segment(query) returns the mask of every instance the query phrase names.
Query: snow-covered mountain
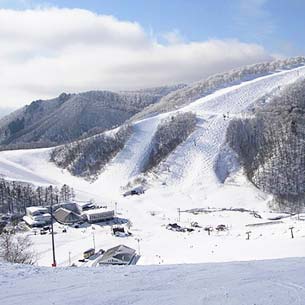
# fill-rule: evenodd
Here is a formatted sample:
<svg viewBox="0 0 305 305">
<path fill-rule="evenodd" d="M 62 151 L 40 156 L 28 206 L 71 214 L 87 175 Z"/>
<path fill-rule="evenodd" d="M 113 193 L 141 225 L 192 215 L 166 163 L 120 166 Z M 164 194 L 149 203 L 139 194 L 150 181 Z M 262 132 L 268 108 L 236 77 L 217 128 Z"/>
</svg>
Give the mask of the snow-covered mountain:
<svg viewBox="0 0 305 305">
<path fill-rule="evenodd" d="M 50 100 L 40 100 L 32 102 L 30 105 L 16 111 L 0 120 L 0 146 L 10 145 L 9 148 L 20 147 L 30 148 L 33 147 L 46 147 L 68 142 L 104 131 L 120 125 L 135 114 L 149 105 L 157 102 L 164 96 L 172 91 L 184 87 L 184 85 L 176 85 L 178 86 L 161 87 L 127 92 L 93 91 L 76 94 L 62 94 L 58 97 Z"/>
<path fill-rule="evenodd" d="M 133 119 L 138 120 L 159 113 L 166 112 L 177 109 L 194 101 L 210 94 L 220 89 L 238 84 L 244 81 L 250 80 L 282 70 L 294 68 L 305 64 L 305 57 L 296 57 L 270 62 L 260 63 L 243 67 L 219 74 L 213 75 L 207 78 L 174 91 L 165 96 L 157 103 L 151 105 L 142 110 L 141 112 L 135 115 Z"/>
<path fill-rule="evenodd" d="M 127 123 L 132 132 L 115 153 L 111 152 L 111 158 L 106 162 L 94 181 L 89 181 L 71 174 L 70 168 L 59 167 L 49 159 L 55 148 L 6 151 L 0 153 L 0 172 L 8 179 L 30 182 L 36 185 L 47 184 L 61 185 L 65 183 L 73 187 L 79 199 L 93 199 L 109 206 L 117 207 L 121 216 L 132 221 L 134 236 L 141 239 L 141 256 L 140 264 L 156 264 L 189 263 L 279 258 L 301 256 L 305 254 L 303 244 L 304 229 L 301 222 L 288 218 L 271 227 L 266 225 L 275 216 L 269 211 L 273 197 L 257 188 L 248 180 L 241 167 L 242 156 L 236 148 L 229 145 L 227 133 L 235 121 L 242 119 L 250 120 L 256 117 L 256 109 L 272 105 L 276 107 L 276 101 L 283 101 L 278 97 L 285 97 L 295 85 L 303 84 L 305 77 L 305 65 L 281 69 L 223 87 L 168 112 L 161 111 L 138 120 L 132 119 Z M 58 263 L 64 267 L 67 263 L 67 253 L 72 250 L 76 260 L 81 254 L 78 245 L 81 239 L 86 247 L 90 246 L 91 231 L 77 232 L 72 231 L 64 236 L 58 235 Z M 187 235 L 178 235 L 166 229 L 168 222 L 178 222 L 177 208 L 184 212 L 179 222 L 186 226 L 195 221 L 204 226 L 225 223 L 230 229 L 225 235 L 217 234 L 211 238 L 200 229 L 193 234 Z M 112 247 L 116 239 L 104 228 L 95 227 L 97 247 L 106 248 Z M 41 241 L 36 248 L 41 255 L 39 263 L 43 265 L 49 265 L 49 245 Z M 139 185 L 146 189 L 142 196 L 122 197 L 125 190 Z M 253 222 L 259 222 L 259 226 L 251 227 L 253 242 L 245 241 L 245 233 Z M 132 237 L 124 239 L 124 243 L 133 248 L 137 248 L 137 241 Z M 89 152 L 93 137 L 79 141 Z M 292 248 L 289 231 L 293 225 L 299 238 L 294 239 Z M 118 127 L 94 137 L 112 136 L 118 132 Z M 156 157 L 149 171 L 145 171 L 146 166 L 152 155 Z M 60 156 L 65 160 L 65 146 L 59 146 Z M 256 220 L 250 212 L 254 210 L 263 217 Z M 264 169 L 274 163 L 270 158 Z M 189 132 L 183 135 L 186 125 Z M 94 156 L 94 162 L 101 156 Z M 191 125 L 195 116 L 195 126 Z M 180 249 L 173 253 L 170 249 Z M 248 133 L 235 133 L 241 136 Z"/>
<path fill-rule="evenodd" d="M 113 156 L 94 183 L 88 184 L 91 190 L 95 189 L 111 191 L 112 196 L 120 195 L 123 187 L 140 177 L 146 179 L 148 184 L 178 187 L 182 190 L 188 191 L 194 188 L 202 189 L 216 187 L 225 180 L 232 172 L 236 172 L 239 168 L 237 155 L 226 143 L 226 130 L 233 119 L 253 116 L 253 108 L 261 104 L 263 99 L 266 104 L 267 97 L 274 96 L 284 90 L 288 85 L 304 78 L 305 72 L 305 66 L 289 68 L 274 71 L 274 73 L 265 75 L 223 88 L 169 112 L 164 112 L 136 121 L 131 122 L 132 133 L 123 148 Z M 50 162 L 50 154 L 54 149 L 44 149 L 0 152 L 0 159 L 2 163 L 1 171 L 3 175 L 15 180 L 27 180 L 31 182 L 48 181 L 57 182 L 68 181 L 79 181 L 76 183 L 86 183 L 76 177 L 72 177 L 68 171 L 63 171 Z M 197 122 L 195 129 L 185 141 L 171 150 L 159 164 L 154 166 L 154 173 L 143 175 L 143 166 L 154 147 L 154 135 L 166 120 L 173 118 L 179 113 L 195 113 Z M 63 107 L 71 102 L 71 98 L 66 96 L 69 100 L 62 102 L 56 99 L 56 103 L 63 103 Z M 177 133 L 174 129 L 167 137 L 175 137 Z M 64 123 L 70 120 L 66 118 Z M 72 98 L 80 98 L 76 96 Z"/>
</svg>

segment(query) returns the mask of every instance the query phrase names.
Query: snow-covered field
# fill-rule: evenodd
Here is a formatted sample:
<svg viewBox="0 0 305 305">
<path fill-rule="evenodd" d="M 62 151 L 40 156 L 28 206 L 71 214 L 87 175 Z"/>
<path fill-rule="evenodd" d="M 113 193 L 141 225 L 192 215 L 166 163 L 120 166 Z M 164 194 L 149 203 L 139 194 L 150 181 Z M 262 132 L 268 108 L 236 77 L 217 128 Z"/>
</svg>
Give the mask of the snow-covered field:
<svg viewBox="0 0 305 305">
<path fill-rule="evenodd" d="M 305 294 L 304 258 L 266 261 L 226 263 L 212 264 L 156 266 L 130 266 L 122 268 L 107 267 L 90 269 L 84 268 L 41 268 L 17 265 L 0 265 L 0 299 L 2 305 L 18 305 L 22 304 L 41 305 L 59 305 L 66 304 L 81 305 L 85 304 L 96 305 L 104 304 L 119 305 L 131 304 L 136 305 L 183 305 L 187 304 L 198 305 L 288 305 L 304 305 Z"/>
<path fill-rule="evenodd" d="M 267 222 L 271 215 L 268 205 L 271 197 L 254 188 L 244 177 L 232 152 L 223 147 L 226 129 L 231 119 L 249 115 L 248 111 L 260 99 L 269 94 L 276 94 L 286 86 L 305 76 L 305 66 L 265 76 L 230 87 L 219 90 L 178 110 L 195 112 L 198 118 L 198 125 L 196 131 L 170 155 L 160 168 L 157 177 L 149 176 L 150 188 L 141 196 L 123 198 L 121 187 L 138 175 L 148 150 L 154 133 L 160 121 L 174 112 L 161 114 L 135 123 L 133 134 L 122 151 L 109 164 L 96 182 L 91 184 L 79 178 L 73 177 L 66 171 L 55 167 L 49 160 L 50 149 L 11 151 L 0 153 L 0 172 L 9 179 L 21 180 L 39 184 L 61 184 L 66 183 L 75 189 L 79 198 L 84 200 L 92 198 L 98 202 L 111 207 L 117 202 L 119 217 L 129 219 L 133 225 L 131 229 L 132 236 L 124 238 L 113 237 L 110 233 L 110 227 L 96 225 L 80 229 L 69 228 L 67 233 L 62 233 L 62 228 L 56 227 L 57 260 L 59 265 L 64 266 L 68 265 L 69 251 L 73 262 L 80 258 L 83 251 L 92 246 L 93 232 L 96 240 L 96 247 L 106 249 L 121 243 L 136 249 L 140 246 L 141 257 L 138 264 L 163 264 L 217 262 L 305 256 L 305 222 L 287 218 L 278 223 L 259 226 L 246 226 L 254 223 Z M 195 214 L 183 212 L 179 223 L 190 228 L 190 222 L 197 221 L 202 228 L 190 233 L 180 233 L 167 230 L 165 225 L 178 221 L 177 209 L 208 208 L 243 208 L 260 212 L 262 219 L 255 218 L 248 212 L 224 211 Z M 49 235 L 32 235 L 39 256 L 38 265 L 50 266 L 51 261 L 51 247 Z M 230 230 L 220 233 L 213 231 L 210 237 L 203 228 L 209 225 L 215 226 L 224 223 Z M 290 239 L 290 226 L 295 226 L 295 239 Z M 246 231 L 251 231 L 250 240 L 246 240 Z M 218 178 L 225 179 L 229 175 L 224 184 Z M 223 114 L 230 115 L 224 119 Z"/>
<path fill-rule="evenodd" d="M 112 235 L 110 226 L 93 225 L 86 228 L 68 228 L 66 233 L 62 233 L 62 226 L 55 226 L 56 259 L 59 266 L 69 266 L 69 254 L 72 262 L 78 264 L 78 259 L 82 258 L 82 252 L 94 246 L 93 241 L 94 236 L 96 249 L 107 249 L 120 244 L 124 244 L 137 250 L 141 256 L 138 262 L 139 265 L 161 264 L 173 264 L 254 260 L 291 257 L 300 257 L 305 256 L 305 221 L 297 220 L 297 216 L 281 220 L 273 224 L 267 218 L 276 215 L 269 213 L 261 213 L 262 219 L 257 219 L 248 212 L 224 211 L 209 213 L 201 213 L 197 215 L 183 212 L 179 224 L 189 228 L 192 221 L 196 221 L 202 227 L 211 226 L 215 227 L 220 224 L 226 225 L 229 230 L 222 232 L 213 231 L 210 236 L 203 228 L 195 228 L 195 232 L 176 232 L 165 229 L 168 223 L 178 222 L 178 214 L 176 208 L 165 208 L 151 204 L 151 210 L 146 204 L 143 209 L 143 200 L 134 201 L 125 211 L 119 204 L 119 210 L 124 218 L 128 218 L 134 223 L 130 230 L 133 235 L 128 237 L 116 237 Z M 39 253 L 38 264 L 44 266 L 51 266 L 52 261 L 51 242 L 51 235 L 41 235 L 31 235 L 35 245 L 35 250 Z M 290 227 L 294 226 L 294 239 L 291 238 Z M 267 223 L 260 226 L 246 226 L 250 224 Z M 247 237 L 247 231 L 251 231 L 249 241 Z M 155 212 L 155 216 L 151 216 L 151 211 Z"/>
</svg>

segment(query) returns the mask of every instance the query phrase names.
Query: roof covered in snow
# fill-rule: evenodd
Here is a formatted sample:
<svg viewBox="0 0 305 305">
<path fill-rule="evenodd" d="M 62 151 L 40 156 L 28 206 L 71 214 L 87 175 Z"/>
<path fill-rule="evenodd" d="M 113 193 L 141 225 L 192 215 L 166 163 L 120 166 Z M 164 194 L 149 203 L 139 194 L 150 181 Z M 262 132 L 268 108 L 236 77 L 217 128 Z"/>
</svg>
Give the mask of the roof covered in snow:
<svg viewBox="0 0 305 305">
<path fill-rule="evenodd" d="M 77 214 L 72 211 L 69 210 L 64 208 L 59 208 L 54 212 L 54 216 L 57 221 L 61 223 L 73 223 L 79 221 L 81 217 Z"/>
<path fill-rule="evenodd" d="M 88 215 L 102 214 L 111 212 L 115 212 L 113 210 L 109 210 L 102 208 L 97 208 L 99 209 L 94 209 L 83 212 L 83 214 Z"/>
<path fill-rule="evenodd" d="M 48 209 L 44 207 L 39 207 L 34 206 L 30 207 L 27 207 L 26 210 L 31 213 L 39 212 L 44 213 L 48 212 Z"/>
<path fill-rule="evenodd" d="M 121 245 L 117 246 L 107 250 L 103 255 L 99 263 L 107 263 L 109 259 L 113 258 L 116 259 L 125 263 L 129 263 L 132 260 L 135 255 L 136 251 L 133 249 L 124 245 Z"/>
</svg>

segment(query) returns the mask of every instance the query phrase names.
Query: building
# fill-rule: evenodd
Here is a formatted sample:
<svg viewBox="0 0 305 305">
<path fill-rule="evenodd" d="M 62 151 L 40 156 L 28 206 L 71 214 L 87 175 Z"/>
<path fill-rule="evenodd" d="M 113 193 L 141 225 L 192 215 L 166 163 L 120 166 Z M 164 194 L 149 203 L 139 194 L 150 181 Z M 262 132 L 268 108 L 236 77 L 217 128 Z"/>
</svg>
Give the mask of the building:
<svg viewBox="0 0 305 305">
<path fill-rule="evenodd" d="M 76 223 L 82 220 L 81 216 L 74 212 L 65 208 L 59 207 L 53 214 L 56 221 L 62 224 L 67 224 L 65 225 Z"/>
<path fill-rule="evenodd" d="M 125 198 L 126 196 L 139 195 L 144 194 L 145 191 L 143 186 L 141 185 L 136 187 L 134 187 L 133 189 L 126 191 L 123 195 Z"/>
<path fill-rule="evenodd" d="M 100 222 L 104 221 L 111 220 L 114 218 L 114 210 L 106 210 L 102 208 L 98 208 L 100 209 L 94 209 L 83 212 L 83 214 L 82 214 L 86 220 L 90 223 Z"/>
<path fill-rule="evenodd" d="M 47 208 L 39 207 L 29 207 L 27 208 L 26 209 L 26 214 L 23 218 L 23 219 L 26 223 L 28 225 L 32 227 L 42 227 L 51 223 L 51 216 Z"/>
<path fill-rule="evenodd" d="M 60 202 L 62 203 L 55 204 L 54 203 L 53 208 L 54 213 L 57 209 L 62 208 L 66 209 L 80 215 L 82 211 L 82 210 L 79 209 L 78 205 L 74 202 Z"/>
<path fill-rule="evenodd" d="M 75 203 L 78 209 L 79 213 L 81 213 L 95 208 L 95 207 L 94 203 L 90 202 L 83 202 L 79 201 Z"/>
<path fill-rule="evenodd" d="M 130 265 L 134 259 L 136 255 L 136 251 L 135 250 L 124 245 L 121 245 L 117 246 L 107 250 L 101 257 L 98 262 L 101 265 Z"/>
</svg>

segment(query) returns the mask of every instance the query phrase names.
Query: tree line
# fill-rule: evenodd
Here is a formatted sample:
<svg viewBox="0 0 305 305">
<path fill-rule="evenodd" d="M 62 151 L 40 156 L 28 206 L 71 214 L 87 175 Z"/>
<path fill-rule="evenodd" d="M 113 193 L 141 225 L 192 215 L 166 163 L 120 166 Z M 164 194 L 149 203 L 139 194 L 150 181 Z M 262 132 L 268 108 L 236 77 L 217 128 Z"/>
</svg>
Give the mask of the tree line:
<svg viewBox="0 0 305 305">
<path fill-rule="evenodd" d="M 75 196 L 73 188 L 65 184 L 60 188 L 51 185 L 46 187 L 40 186 L 36 187 L 30 184 L 16 181 L 9 181 L 2 178 L 0 181 L 0 213 L 25 214 L 26 207 L 33 206 L 48 206 L 62 202 L 73 200 Z"/>
<path fill-rule="evenodd" d="M 132 127 L 129 125 L 124 125 L 117 130 L 116 132 L 111 134 L 105 133 L 100 134 L 87 139 L 74 142 L 54 149 L 51 154 L 50 160 L 55 163 L 58 167 L 66 169 L 73 175 L 83 177 L 89 180 L 94 180 L 99 174 L 110 160 L 120 151 L 121 151 L 132 133 Z"/>
<path fill-rule="evenodd" d="M 144 162 L 142 172 L 146 172 L 151 170 L 159 165 L 168 156 L 175 150 L 177 146 L 185 141 L 191 133 L 195 130 L 196 126 L 197 119 L 195 114 L 191 112 L 187 112 L 183 113 L 178 113 L 160 122 L 154 135 L 151 144 L 151 149 L 145 161 Z"/>
<path fill-rule="evenodd" d="M 236 120 L 232 122 L 227 131 L 227 141 L 237 154 L 248 178 L 259 188 L 273 195 L 276 200 L 277 205 L 282 209 L 288 209 L 294 212 L 300 211 L 305 203 L 305 95 L 305 81 L 303 80 L 289 86 L 281 94 L 276 96 L 266 105 L 256 110 L 254 119 Z"/>
</svg>

